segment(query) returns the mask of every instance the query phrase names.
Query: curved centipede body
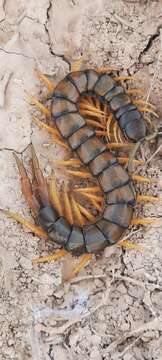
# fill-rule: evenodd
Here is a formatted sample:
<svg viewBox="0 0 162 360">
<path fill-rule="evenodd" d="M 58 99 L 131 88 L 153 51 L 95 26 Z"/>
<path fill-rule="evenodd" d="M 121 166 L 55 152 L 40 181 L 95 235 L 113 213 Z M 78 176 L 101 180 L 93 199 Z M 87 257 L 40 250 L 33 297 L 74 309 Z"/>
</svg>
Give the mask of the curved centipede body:
<svg viewBox="0 0 162 360">
<path fill-rule="evenodd" d="M 80 226 L 73 221 L 73 216 L 67 216 L 70 206 L 68 198 L 65 196 L 67 208 L 63 211 L 60 200 L 57 195 L 53 200 L 49 195 L 48 187 L 42 173 L 33 146 L 32 150 L 32 161 L 34 173 L 35 188 L 28 177 L 22 162 L 15 155 L 21 179 L 22 190 L 34 217 L 37 225 L 30 224 L 18 215 L 4 210 L 6 214 L 28 227 L 38 235 L 48 238 L 63 248 L 56 254 L 33 261 L 42 262 L 59 258 L 69 252 L 78 256 L 82 254 L 88 257 L 92 254 L 101 252 L 106 247 L 118 243 L 126 229 L 133 223 L 138 224 L 151 224 L 150 219 L 141 219 L 133 219 L 134 207 L 139 198 L 136 195 L 131 175 L 120 165 L 114 155 L 108 149 L 105 139 L 98 136 L 92 125 L 97 124 L 92 119 L 88 122 L 82 109 L 85 98 L 93 98 L 105 107 L 116 121 L 122 134 L 131 142 L 137 143 L 146 137 L 148 130 L 145 119 L 121 84 L 113 75 L 106 72 L 99 73 L 93 70 L 89 70 L 70 72 L 52 91 L 51 112 L 35 99 L 35 105 L 49 117 L 50 114 L 53 127 L 43 124 L 36 119 L 36 124 L 47 129 L 60 144 L 70 148 L 78 156 L 77 162 L 88 168 L 87 174 L 96 180 L 99 186 L 92 188 L 103 192 L 104 208 L 101 214 L 94 221 L 94 216 L 87 216 L 86 208 L 78 207 L 72 195 L 71 200 L 79 221 Z M 73 274 L 74 276 L 87 261 L 83 259 Z M 93 223 L 89 225 L 83 221 L 82 214 Z M 146 196 L 146 201 L 157 201 L 158 198 Z M 101 211 L 102 206 L 98 205 L 98 210 Z M 137 176 L 142 182 L 144 178 Z M 44 81 L 49 85 L 48 78 Z M 51 82 L 49 88 L 54 88 Z M 57 193 L 55 184 L 53 190 Z M 93 193 L 93 199 L 98 198 Z M 104 126 L 100 124 L 102 130 Z"/>
<path fill-rule="evenodd" d="M 101 75 L 91 69 L 83 72 L 73 72 L 69 74 L 57 85 L 52 96 L 52 118 L 56 125 L 61 135 L 68 143 L 71 149 L 76 152 L 82 163 L 89 168 L 93 176 L 97 178 L 103 192 L 105 200 L 105 208 L 101 217 L 93 224 L 81 228 L 74 225 L 70 225 L 64 217 L 60 217 L 55 209 L 51 206 L 44 207 L 39 211 L 38 218 L 39 225 L 48 233 L 49 237 L 67 250 L 76 254 L 80 254 L 85 252 L 94 253 L 101 251 L 107 246 L 115 244 L 121 237 L 124 231 L 129 227 L 133 214 L 133 208 L 135 204 L 135 194 L 134 189 L 128 174 L 118 163 L 114 156 L 106 149 L 104 142 L 97 138 L 94 131 L 87 126 L 86 121 L 79 111 L 79 102 L 84 95 L 98 96 L 102 102 L 107 103 L 118 121 L 120 126 L 129 139 L 136 141 L 146 135 L 146 126 L 141 114 L 131 102 L 130 97 L 124 93 L 123 86 L 118 86 L 114 79 L 105 73 Z"/>
</svg>

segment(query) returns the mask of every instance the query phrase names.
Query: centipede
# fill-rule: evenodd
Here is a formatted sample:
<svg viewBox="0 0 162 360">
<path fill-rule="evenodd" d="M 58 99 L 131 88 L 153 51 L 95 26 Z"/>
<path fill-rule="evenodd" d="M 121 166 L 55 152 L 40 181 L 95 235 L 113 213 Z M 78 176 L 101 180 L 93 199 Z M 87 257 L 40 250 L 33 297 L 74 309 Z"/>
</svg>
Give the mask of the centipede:
<svg viewBox="0 0 162 360">
<path fill-rule="evenodd" d="M 34 177 L 37 184 L 35 192 L 21 160 L 15 155 L 21 179 L 22 191 L 32 212 L 36 225 L 30 225 L 19 216 L 6 210 L 3 212 L 32 229 L 36 234 L 49 239 L 61 247 L 57 253 L 51 256 L 53 260 L 70 253 L 75 256 L 82 256 L 81 262 L 75 271 L 75 275 L 92 255 L 100 253 L 107 247 L 117 244 L 131 224 L 141 223 L 133 220 L 134 211 L 138 197 L 135 188 L 133 178 L 126 168 L 124 168 L 111 150 L 110 142 L 98 135 L 101 130 L 101 136 L 105 131 L 104 126 L 100 123 L 98 134 L 95 128 L 97 120 L 87 120 L 85 108 L 91 114 L 92 106 L 86 107 L 82 106 L 84 99 L 92 99 L 101 104 L 102 109 L 106 106 L 121 132 L 123 138 L 134 144 L 149 136 L 149 128 L 143 114 L 126 91 L 119 78 L 115 78 L 113 74 L 106 71 L 99 72 L 93 69 L 79 71 L 72 71 L 66 76 L 54 87 L 43 74 L 42 77 L 51 91 L 51 126 L 44 124 L 40 125 L 41 121 L 35 120 L 36 125 L 46 128 L 54 136 L 59 143 L 63 143 L 75 154 L 75 158 L 68 164 L 80 164 L 86 169 L 85 178 L 90 174 L 90 178 L 94 178 L 97 185 L 89 188 L 91 193 L 90 197 L 97 205 L 97 192 L 102 193 L 103 205 L 102 212 L 90 223 L 84 223 L 82 216 L 87 212 L 75 202 L 73 197 L 70 197 L 73 207 L 71 211 L 69 197 L 64 193 L 65 207 L 64 212 L 54 182 L 52 183 L 53 199 L 51 199 L 47 183 L 40 168 L 37 156 L 33 146 L 31 146 Z M 78 222 L 73 221 L 73 211 L 78 218 Z M 37 107 L 42 110 L 43 106 L 35 100 Z M 83 195 L 87 195 L 88 190 L 82 190 Z M 42 258 L 42 262 L 50 258 L 50 256 Z M 48 114 L 49 110 L 44 108 L 44 113 Z M 98 108 L 96 114 L 103 112 Z M 146 223 L 151 223 L 151 220 L 146 219 Z M 88 220 L 92 218 L 87 215 Z M 36 261 L 41 262 L 41 258 Z"/>
</svg>

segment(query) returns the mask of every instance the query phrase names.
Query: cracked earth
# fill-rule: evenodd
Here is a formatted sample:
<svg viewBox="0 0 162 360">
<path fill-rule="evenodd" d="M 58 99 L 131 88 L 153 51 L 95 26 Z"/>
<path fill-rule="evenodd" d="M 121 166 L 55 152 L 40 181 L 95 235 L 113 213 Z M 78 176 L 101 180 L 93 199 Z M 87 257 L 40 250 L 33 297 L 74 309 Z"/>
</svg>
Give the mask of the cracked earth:
<svg viewBox="0 0 162 360">
<path fill-rule="evenodd" d="M 88 265 L 71 284 L 61 284 L 62 273 L 73 260 L 63 261 L 36 266 L 32 266 L 32 259 L 41 255 L 47 255 L 53 251 L 53 245 L 40 239 L 24 228 L 0 213 L 0 268 L 1 274 L 0 307 L 0 360 L 62 360 L 66 359 L 87 360 L 162 360 L 162 237 L 161 228 L 157 226 L 147 226 L 130 233 L 130 242 L 140 244 L 145 248 L 143 252 L 119 248 L 106 249 L 104 253 Z M 162 1 L 80 0 L 44 0 L 36 1 L 14 0 L 0 0 L 0 176 L 0 208 L 8 208 L 31 220 L 30 213 L 21 194 L 18 173 L 12 153 L 16 152 L 24 160 L 25 166 L 29 168 L 30 151 L 29 146 L 33 142 L 46 177 L 50 175 L 51 169 L 49 160 L 65 158 L 67 152 L 53 143 L 46 132 L 37 128 L 32 122 L 33 113 L 41 118 L 40 113 L 28 102 L 27 91 L 39 98 L 43 97 L 44 91 L 35 73 L 36 68 L 42 71 L 55 83 L 62 79 L 68 72 L 70 63 L 82 55 L 85 62 L 92 67 L 108 65 L 120 67 L 125 74 L 135 75 L 138 81 L 145 89 L 147 98 L 156 106 L 159 116 L 156 124 L 161 125 L 162 111 L 161 95 L 162 91 Z M 157 178 L 162 183 L 162 162 L 160 152 L 138 172 L 146 176 Z M 137 213 L 143 217 L 162 216 L 161 204 L 149 204 L 137 207 Z M 161 186 L 145 186 L 138 185 L 137 190 L 143 194 L 157 195 L 161 196 Z M 156 144 L 143 146 L 142 157 L 147 161 L 156 149 Z M 59 180 L 65 177 L 64 173 L 55 172 Z"/>
</svg>

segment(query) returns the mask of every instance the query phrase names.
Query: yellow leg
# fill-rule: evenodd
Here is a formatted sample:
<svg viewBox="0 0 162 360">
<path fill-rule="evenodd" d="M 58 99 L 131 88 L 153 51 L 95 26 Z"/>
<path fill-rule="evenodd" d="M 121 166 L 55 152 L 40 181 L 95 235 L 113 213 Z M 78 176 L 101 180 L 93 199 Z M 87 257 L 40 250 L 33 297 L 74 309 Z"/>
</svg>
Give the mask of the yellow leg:
<svg viewBox="0 0 162 360">
<path fill-rule="evenodd" d="M 157 202 L 162 201 L 162 198 L 156 197 L 157 196 L 143 195 L 137 195 L 136 200 L 138 202 L 143 202 L 141 201 L 150 202 Z"/>
<path fill-rule="evenodd" d="M 53 205 L 57 210 L 60 216 L 64 215 L 63 214 L 63 212 L 61 204 L 60 198 L 58 194 L 56 182 L 56 179 L 53 173 L 52 175 L 50 185 L 50 199 Z"/>
<path fill-rule="evenodd" d="M 108 149 L 119 149 L 122 148 L 120 149 L 128 148 L 132 148 L 134 145 L 130 143 L 109 143 L 106 145 Z"/>
<path fill-rule="evenodd" d="M 106 127 L 99 122 L 95 120 L 89 119 L 86 120 L 86 121 L 88 125 L 92 126 L 96 128 L 106 129 L 104 128 Z"/>
<path fill-rule="evenodd" d="M 20 177 L 21 181 L 21 186 L 22 192 L 28 205 L 32 212 L 32 215 L 35 217 L 37 214 L 39 210 L 40 206 L 32 191 L 32 188 L 31 183 L 28 177 L 25 169 L 22 162 L 19 159 L 16 154 L 13 154 L 16 161 L 19 172 Z"/>
<path fill-rule="evenodd" d="M 67 170 L 67 173 L 70 175 L 86 179 L 92 179 L 93 177 L 91 173 L 90 172 L 76 171 L 71 170 Z"/>
<path fill-rule="evenodd" d="M 55 253 L 51 255 L 42 257 L 35 259 L 32 260 L 33 265 L 34 264 L 37 264 L 47 262 L 55 261 L 67 255 L 69 253 L 66 250 L 62 249 L 60 250 Z"/>
<path fill-rule="evenodd" d="M 81 269 L 83 269 L 88 262 L 89 262 L 92 257 L 92 254 L 85 254 L 83 255 L 82 255 L 81 259 L 78 265 L 75 266 L 75 267 L 70 274 L 68 278 L 66 278 L 66 281 L 70 281 L 72 279 L 79 273 Z"/>
<path fill-rule="evenodd" d="M 83 64 L 83 58 L 81 57 L 79 58 L 73 62 L 73 64 L 71 66 L 71 72 L 75 72 L 81 70 L 81 68 Z"/>
<path fill-rule="evenodd" d="M 71 203 L 74 215 L 77 222 L 79 226 L 83 227 L 85 224 L 84 218 L 83 217 L 79 209 L 73 196 L 71 194 Z"/>
<path fill-rule="evenodd" d="M 107 120 L 107 134 L 109 141 L 111 141 L 110 130 L 111 123 L 113 119 L 113 115 L 111 114 L 110 114 Z"/>
<path fill-rule="evenodd" d="M 96 68 L 95 70 L 99 73 L 104 73 L 114 71 L 120 71 L 120 69 L 119 68 L 114 66 L 115 67 L 104 67 Z"/>
<path fill-rule="evenodd" d="M 44 129 L 48 131 L 47 132 L 52 136 L 52 138 L 56 144 L 60 145 L 65 148 L 68 149 L 68 145 L 63 141 L 60 134 L 57 129 L 52 127 L 48 125 L 42 121 L 39 120 L 35 117 L 33 117 L 33 121 L 40 129 Z"/>
<path fill-rule="evenodd" d="M 54 89 L 55 89 L 55 85 L 49 80 L 47 76 L 46 76 L 40 71 L 36 69 L 35 71 L 37 76 L 39 79 L 39 80 L 43 82 L 43 83 L 47 88 L 49 93 L 53 93 Z"/>
<path fill-rule="evenodd" d="M 132 76 L 116 76 L 115 79 L 117 81 L 130 80 L 136 81 L 136 79 Z"/>
<path fill-rule="evenodd" d="M 84 208 L 86 207 L 84 207 L 77 202 L 77 205 L 82 215 L 83 214 L 87 219 L 87 220 L 93 223 L 97 220 L 96 219 L 95 216 L 90 213 L 87 209 Z"/>
<path fill-rule="evenodd" d="M 51 111 L 47 108 L 39 101 L 32 95 L 28 92 L 26 92 L 30 99 L 33 104 L 35 105 L 38 110 L 39 110 L 49 118 L 51 118 Z"/>
<path fill-rule="evenodd" d="M 116 142 L 118 143 L 119 142 L 117 134 L 118 125 L 117 122 L 115 122 L 113 130 L 113 133 L 115 141 Z"/>
<path fill-rule="evenodd" d="M 160 218 L 145 218 L 143 219 L 139 218 L 135 218 L 131 221 L 131 225 L 147 225 L 155 223 L 158 223 L 159 219 Z"/>
<path fill-rule="evenodd" d="M 107 131 L 97 130 L 96 129 L 95 134 L 99 137 L 107 137 Z"/>
<path fill-rule="evenodd" d="M 84 193 L 88 193 L 86 192 L 91 193 L 101 192 L 101 188 L 98 186 L 92 186 L 94 187 L 90 187 L 80 188 L 74 189 L 75 192 Z"/>
<path fill-rule="evenodd" d="M 132 243 L 125 240 L 121 240 L 118 244 L 117 242 L 117 246 L 124 247 L 124 248 L 137 250 L 143 252 L 144 248 L 141 246 L 137 244 L 132 244 Z"/>
<path fill-rule="evenodd" d="M 142 176 L 136 175 L 131 175 L 132 180 L 140 182 L 148 183 L 152 184 L 150 183 L 157 183 L 158 181 L 154 179 L 150 179 Z"/>
<path fill-rule="evenodd" d="M 65 216 L 70 224 L 73 224 L 74 222 L 73 216 L 72 209 L 69 197 L 67 186 L 67 184 L 64 184 L 63 189 L 63 200 L 65 212 Z"/>
<path fill-rule="evenodd" d="M 121 164 L 127 164 L 129 162 L 129 158 L 127 157 L 117 157 L 118 162 Z M 142 160 L 138 160 L 134 159 L 133 158 L 132 163 L 136 165 L 140 165 L 144 164 L 144 161 Z"/>
<path fill-rule="evenodd" d="M 88 198 L 97 209 L 99 212 L 103 210 L 103 207 L 100 205 L 103 204 L 103 198 L 102 196 L 98 196 L 90 193 L 85 192 L 81 192 L 80 190 L 80 194 Z"/>
<path fill-rule="evenodd" d="M 57 165 L 58 166 L 62 166 L 69 167 L 67 166 L 77 167 L 77 168 L 81 166 L 82 164 L 80 160 L 78 159 L 77 159 L 73 158 L 75 159 L 63 160 L 52 160 L 51 162 Z"/>
<path fill-rule="evenodd" d="M 20 216 L 19 214 L 11 212 L 11 211 L 0 209 L 4 214 L 13 219 L 27 228 L 36 235 L 45 239 L 48 239 L 48 235 L 44 230 L 37 226 L 31 223 L 25 219 Z"/>
</svg>

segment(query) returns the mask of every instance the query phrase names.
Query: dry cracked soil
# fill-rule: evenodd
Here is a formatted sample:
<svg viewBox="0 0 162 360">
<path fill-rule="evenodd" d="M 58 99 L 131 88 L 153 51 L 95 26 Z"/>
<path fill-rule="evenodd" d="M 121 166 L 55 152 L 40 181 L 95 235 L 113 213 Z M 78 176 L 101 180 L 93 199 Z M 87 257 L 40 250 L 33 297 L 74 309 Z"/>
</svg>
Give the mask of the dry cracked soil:
<svg viewBox="0 0 162 360">
<path fill-rule="evenodd" d="M 71 283 L 61 284 L 62 269 L 70 264 L 64 261 L 33 266 L 32 259 L 41 255 L 47 255 L 53 251 L 53 245 L 37 237 L 11 219 L 0 213 L 0 268 L 1 272 L 0 293 L 0 360 L 62 360 L 66 359 L 85 360 L 162 360 L 162 234 L 160 226 L 150 225 L 129 232 L 131 243 L 140 244 L 145 248 L 142 252 L 118 247 L 108 249 L 89 264 Z M 26 92 L 30 92 L 41 99 L 43 88 L 36 76 L 35 69 L 39 69 L 54 82 L 58 82 L 69 72 L 69 63 L 82 56 L 88 66 L 116 66 L 122 69 L 126 75 L 133 75 L 146 90 L 146 96 L 156 107 L 159 117 L 157 124 L 161 124 L 162 110 L 161 94 L 162 90 L 162 1 L 104 0 L 42 0 L 38 1 L 12 0 L 0 0 L 0 189 L 0 208 L 7 208 L 20 214 L 30 220 L 31 216 L 21 192 L 19 178 L 13 154 L 17 153 L 28 167 L 30 156 L 30 143 L 34 144 L 45 175 L 49 176 L 51 172 L 50 160 L 65 158 L 67 152 L 51 141 L 50 136 L 43 130 L 38 129 L 32 122 L 32 114 L 40 115 L 29 102 Z M 139 174 L 159 179 L 159 185 L 138 185 L 137 190 L 143 194 L 161 195 L 162 165 L 160 150 L 156 156 L 139 170 Z M 162 209 L 159 203 L 146 203 L 137 207 L 137 214 L 143 217 L 162 216 Z M 156 143 L 144 145 L 141 152 L 143 159 L 148 160 L 156 149 Z M 57 172 L 60 181 L 66 174 Z"/>
</svg>

